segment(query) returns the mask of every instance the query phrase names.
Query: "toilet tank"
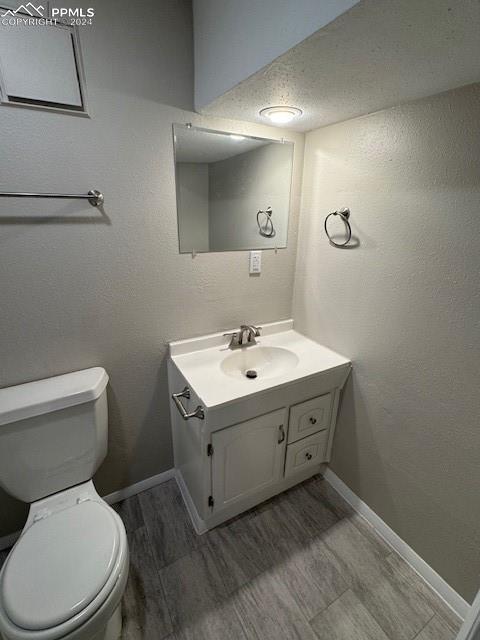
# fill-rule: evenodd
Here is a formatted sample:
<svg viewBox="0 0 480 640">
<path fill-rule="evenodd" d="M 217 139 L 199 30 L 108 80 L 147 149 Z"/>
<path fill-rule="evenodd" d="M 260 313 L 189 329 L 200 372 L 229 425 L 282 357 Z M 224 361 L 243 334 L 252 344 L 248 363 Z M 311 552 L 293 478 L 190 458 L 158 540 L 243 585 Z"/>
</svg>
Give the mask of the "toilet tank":
<svg viewBox="0 0 480 640">
<path fill-rule="evenodd" d="M 104 368 L 96 367 L 0 390 L 0 486 L 9 494 L 25 502 L 30 503 L 67 488 L 90 480 L 107 454 L 108 418 L 106 386 L 108 382 L 108 376 Z"/>
</svg>

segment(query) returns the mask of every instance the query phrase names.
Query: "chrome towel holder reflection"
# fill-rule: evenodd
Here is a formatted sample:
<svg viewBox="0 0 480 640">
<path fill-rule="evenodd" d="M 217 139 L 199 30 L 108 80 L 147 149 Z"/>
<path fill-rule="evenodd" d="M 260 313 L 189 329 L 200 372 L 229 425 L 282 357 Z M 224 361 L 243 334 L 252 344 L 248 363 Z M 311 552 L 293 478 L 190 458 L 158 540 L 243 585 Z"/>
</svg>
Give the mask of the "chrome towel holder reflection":
<svg viewBox="0 0 480 640">
<path fill-rule="evenodd" d="M 259 230 L 260 235 L 267 238 L 272 238 L 276 234 L 272 218 L 273 212 L 272 207 L 268 206 L 266 210 L 259 210 L 257 213 L 257 223 Z M 261 215 L 265 215 L 265 224 L 262 226 L 260 219 Z"/>
<path fill-rule="evenodd" d="M 86 194 L 61 194 L 51 193 L 17 192 L 0 192 L 0 197 L 29 198 L 50 198 L 73 199 L 87 199 L 91 205 L 96 207 L 101 206 L 104 202 L 104 196 L 100 191 L 93 189 Z"/>
<path fill-rule="evenodd" d="M 325 232 L 328 238 L 331 245 L 338 247 L 344 247 L 350 242 L 352 235 L 351 227 L 349 222 L 350 214 L 350 209 L 345 207 L 341 209 L 330 213 L 326 217 L 324 222 L 324 226 Z M 347 234 L 346 240 L 340 243 L 333 240 L 328 230 L 327 222 L 331 216 L 340 216 L 341 220 L 344 222 Z"/>
</svg>

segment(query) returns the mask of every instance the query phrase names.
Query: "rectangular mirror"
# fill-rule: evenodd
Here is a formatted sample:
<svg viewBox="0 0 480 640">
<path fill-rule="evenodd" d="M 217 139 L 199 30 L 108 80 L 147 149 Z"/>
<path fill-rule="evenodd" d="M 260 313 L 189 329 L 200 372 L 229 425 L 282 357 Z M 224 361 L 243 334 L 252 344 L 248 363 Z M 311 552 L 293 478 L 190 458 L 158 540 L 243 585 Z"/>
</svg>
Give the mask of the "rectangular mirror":
<svg viewBox="0 0 480 640">
<path fill-rule="evenodd" d="M 180 253 L 216 252 L 220 251 L 285 248 L 287 244 L 287 237 L 293 161 L 293 143 L 175 124 L 174 130 L 175 166 L 179 245 Z"/>
</svg>

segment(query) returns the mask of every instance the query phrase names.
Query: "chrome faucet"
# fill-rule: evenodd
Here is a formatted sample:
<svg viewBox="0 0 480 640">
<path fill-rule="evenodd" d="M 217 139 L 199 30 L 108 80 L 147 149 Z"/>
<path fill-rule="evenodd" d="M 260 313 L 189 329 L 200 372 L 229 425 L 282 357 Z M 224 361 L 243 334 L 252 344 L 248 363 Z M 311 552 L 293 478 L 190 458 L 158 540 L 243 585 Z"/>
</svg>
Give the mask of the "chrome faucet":
<svg viewBox="0 0 480 640">
<path fill-rule="evenodd" d="M 257 327 L 253 325 L 241 325 L 240 331 L 236 332 L 225 333 L 224 336 L 230 336 L 231 338 L 229 346 L 230 349 L 234 349 L 244 347 L 251 346 L 256 344 L 256 337 L 260 336 L 261 327 Z"/>
</svg>

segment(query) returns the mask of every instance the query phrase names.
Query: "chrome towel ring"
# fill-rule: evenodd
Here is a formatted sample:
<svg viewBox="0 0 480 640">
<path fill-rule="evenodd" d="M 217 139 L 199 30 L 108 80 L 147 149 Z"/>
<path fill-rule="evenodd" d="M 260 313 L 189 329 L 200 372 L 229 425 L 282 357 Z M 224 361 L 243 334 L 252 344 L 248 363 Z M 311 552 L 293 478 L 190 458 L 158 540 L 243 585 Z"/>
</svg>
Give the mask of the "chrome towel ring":
<svg viewBox="0 0 480 640">
<path fill-rule="evenodd" d="M 337 247 L 344 247 L 350 242 L 352 234 L 351 227 L 349 222 L 350 212 L 349 208 L 342 208 L 342 209 L 329 213 L 325 219 L 324 226 L 325 232 L 329 240 L 330 244 Z M 346 240 L 340 243 L 333 240 L 328 230 L 327 222 L 331 216 L 340 216 L 341 220 L 344 222 L 346 230 Z"/>
<path fill-rule="evenodd" d="M 272 218 L 273 211 L 271 205 L 265 210 L 259 210 L 257 213 L 257 223 L 259 230 L 260 235 L 267 238 L 271 238 L 275 236 L 275 230 Z M 263 226 L 260 221 L 261 214 L 265 216 L 265 220 Z"/>
</svg>

